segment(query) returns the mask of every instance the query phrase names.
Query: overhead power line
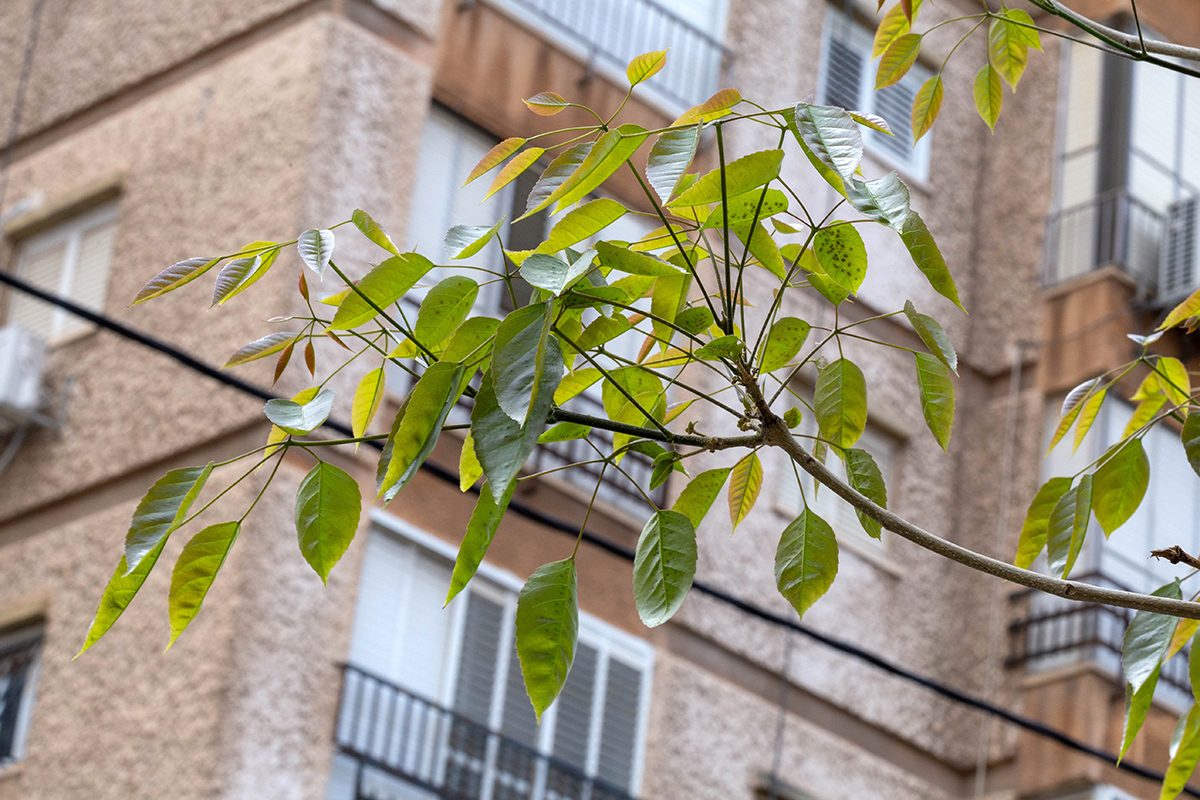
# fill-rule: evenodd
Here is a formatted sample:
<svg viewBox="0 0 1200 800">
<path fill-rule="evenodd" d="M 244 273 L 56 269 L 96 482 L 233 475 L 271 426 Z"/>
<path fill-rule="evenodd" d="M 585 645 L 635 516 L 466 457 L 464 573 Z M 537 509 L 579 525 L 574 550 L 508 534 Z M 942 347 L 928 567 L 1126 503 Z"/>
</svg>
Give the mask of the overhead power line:
<svg viewBox="0 0 1200 800">
<path fill-rule="evenodd" d="M 871 665 L 892 676 L 917 684 L 948 700 L 992 715 L 1017 727 L 1053 741 L 1065 747 L 1104 761 L 1125 772 L 1160 783 L 1165 779 L 1162 773 L 1125 761 L 1118 762 L 1116 754 L 1092 746 L 1058 729 L 991 703 L 984 699 L 911 671 L 861 647 L 818 631 L 795 619 L 784 617 L 703 581 L 696 580 L 692 590 L 717 600 L 759 620 L 796 632 L 824 646 Z M 65 310 L 116 334 L 169 357 L 189 369 L 261 400 L 281 399 L 277 395 L 206 364 L 185 351 L 4 272 L 0 270 L 0 282 Z M 581 536 L 578 526 L 548 515 L 515 499 L 509 505 L 510 510 L 549 529 L 574 537 Z M 634 551 L 585 530 L 581 538 L 591 545 L 627 561 L 633 562 Z M 458 486 L 459 475 L 426 461 L 422 468 L 433 476 Z M 330 418 L 323 426 L 345 436 L 353 436 L 352 427 Z M 1200 799 L 1200 792 L 1188 786 L 1182 793 Z M 367 445 L 382 450 L 383 442 L 370 440 Z"/>
</svg>

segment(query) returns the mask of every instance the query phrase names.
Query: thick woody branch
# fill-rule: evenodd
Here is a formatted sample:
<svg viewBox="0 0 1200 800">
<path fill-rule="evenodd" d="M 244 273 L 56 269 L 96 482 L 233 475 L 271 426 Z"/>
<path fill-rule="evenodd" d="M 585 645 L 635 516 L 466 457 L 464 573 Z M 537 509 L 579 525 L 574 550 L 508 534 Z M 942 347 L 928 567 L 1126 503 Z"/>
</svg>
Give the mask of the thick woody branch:
<svg viewBox="0 0 1200 800">
<path fill-rule="evenodd" d="M 882 508 L 843 482 L 802 447 L 778 420 L 771 420 L 765 428 L 767 442 L 782 448 L 798 466 L 853 506 L 895 534 L 925 549 L 974 569 L 1014 583 L 1067 599 L 1147 611 L 1178 617 L 1200 619 L 1200 604 L 1116 590 L 1049 577 L 978 553 L 943 539 Z"/>
<path fill-rule="evenodd" d="M 1146 60 L 1159 65 L 1193 74 L 1193 70 L 1179 70 L 1178 66 L 1152 58 L 1145 58 L 1146 54 L 1155 55 L 1192 62 L 1200 63 L 1200 49 L 1141 37 L 1103 25 L 1067 7 L 1058 0 L 1029 0 L 1033 5 L 1046 12 L 1063 19 L 1080 29 L 1095 36 L 1105 43 L 1117 48 L 1124 54 L 1136 60 Z"/>
</svg>

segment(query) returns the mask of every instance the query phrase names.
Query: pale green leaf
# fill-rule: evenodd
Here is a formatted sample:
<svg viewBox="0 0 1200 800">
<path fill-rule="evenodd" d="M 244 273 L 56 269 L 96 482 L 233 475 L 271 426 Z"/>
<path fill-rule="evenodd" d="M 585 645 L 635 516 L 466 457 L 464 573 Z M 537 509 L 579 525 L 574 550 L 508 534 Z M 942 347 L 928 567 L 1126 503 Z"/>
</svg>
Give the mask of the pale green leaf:
<svg viewBox="0 0 1200 800">
<path fill-rule="evenodd" d="M 736 359 L 742 351 L 742 341 L 735 335 L 724 335 L 712 340 L 694 351 L 693 357 L 700 360 Z"/>
<path fill-rule="evenodd" d="M 405 487 L 431 452 L 437 441 L 446 418 L 462 390 L 463 364 L 443 360 L 430 365 L 416 382 L 398 415 L 386 444 L 387 468 L 379 482 L 377 497 L 388 503 Z"/>
<path fill-rule="evenodd" d="M 168 648 L 173 644 L 199 612 L 203 602 L 218 572 L 223 565 L 240 531 L 240 521 L 230 521 L 206 527 L 191 538 L 180 554 L 173 571 L 168 602 L 171 633 Z"/>
<path fill-rule="evenodd" d="M 731 223 L 731 227 L 760 265 L 781 281 L 786 280 L 787 272 L 783 259 L 778 247 L 761 222 L 755 223 L 752 229 L 749 223 Z"/>
<path fill-rule="evenodd" d="M 990 22 L 988 33 L 988 49 L 989 61 L 999 75 L 1015 90 L 1018 83 L 1028 63 L 1028 46 L 1024 32 L 1020 27 L 1002 18 L 993 18 Z"/>
<path fill-rule="evenodd" d="M 691 108 L 686 111 L 672 123 L 671 127 L 676 128 L 682 125 L 689 125 L 697 123 L 703 124 L 727 115 L 731 113 L 731 109 L 743 100 L 737 89 L 727 88 L 718 91 L 703 103 Z"/>
<path fill-rule="evenodd" d="M 989 64 L 985 64 L 977 74 L 973 86 L 973 92 L 976 108 L 981 117 L 993 130 L 1001 112 L 1003 101 L 1003 90 L 1000 74 Z"/>
<path fill-rule="evenodd" d="M 554 394 L 554 404 L 561 405 L 579 394 L 585 389 L 594 384 L 601 378 L 600 370 L 588 367 L 576 370 L 564 376 Z"/>
<path fill-rule="evenodd" d="M 778 589 L 801 616 L 829 589 L 835 579 L 838 567 L 838 549 L 835 535 L 828 523 L 806 508 L 783 532 L 777 550 L 775 560 L 775 574 Z"/>
<path fill-rule="evenodd" d="M 769 331 L 763 349 L 760 371 L 764 373 L 770 372 L 785 366 L 796 356 L 806 340 L 811 328 L 808 322 L 794 317 L 783 317 L 776 320 Z"/>
<path fill-rule="evenodd" d="M 638 125 L 625 124 L 616 129 L 605 132 L 595 143 L 578 168 L 533 211 L 555 203 L 555 211 L 560 211 L 574 204 L 592 192 L 623 165 L 648 136 L 648 132 Z"/>
<path fill-rule="evenodd" d="M 1063 496 L 1071 488 L 1072 479 L 1064 477 L 1055 477 L 1049 479 L 1037 492 L 1029 508 L 1020 533 L 1015 565 L 1027 570 L 1046 546 L 1048 528 L 1052 511 Z"/>
<path fill-rule="evenodd" d="M 1140 439 L 1131 439 L 1118 449 L 1115 454 L 1096 470 L 1093 485 L 1093 510 L 1097 520 L 1107 536 L 1127 521 L 1140 505 L 1148 486 L 1150 471 L 1150 465 Z"/>
<path fill-rule="evenodd" d="M 891 172 L 883 177 L 872 181 L 863 182 L 856 179 L 851 179 L 844 182 L 847 197 L 851 204 L 862 214 L 902 233 L 910 210 L 910 194 L 908 188 L 900 179 L 896 172 Z"/>
<path fill-rule="evenodd" d="M 619 219 L 627 213 L 626 208 L 616 200 L 605 198 L 597 198 L 581 205 L 564 215 L 551 229 L 545 241 L 535 249 L 535 253 L 555 253 L 561 251 L 595 235 Z"/>
<path fill-rule="evenodd" d="M 526 138 L 512 137 L 502 141 L 489 150 L 471 171 L 463 185 L 465 186 L 497 166 L 519 150 L 527 142 Z"/>
<path fill-rule="evenodd" d="M 544 153 L 545 149 L 538 147 L 530 147 L 513 158 L 499 171 L 482 199 L 485 200 L 498 192 L 511 183 L 530 167 L 537 163 Z"/>
<path fill-rule="evenodd" d="M 1163 391 L 1171 402 L 1179 406 L 1185 406 L 1189 403 L 1191 391 L 1190 380 L 1187 369 L 1179 359 L 1172 357 L 1160 357 L 1156 364 L 1156 369 L 1159 374 L 1159 381 Z"/>
<path fill-rule="evenodd" d="M 1178 621 L 1171 640 L 1163 658 L 1164 662 L 1182 650 L 1193 638 L 1200 626 L 1200 620 L 1195 620 L 1182 618 Z M 1197 683 L 1194 679 L 1192 683 L 1194 693 Z"/>
<path fill-rule="evenodd" d="M 633 251 L 628 248 L 608 242 L 601 241 L 595 245 L 602 265 L 631 275 L 658 276 L 679 274 L 681 271 L 679 267 L 650 254 Z"/>
<path fill-rule="evenodd" d="M 625 74 L 631 86 L 635 86 L 658 73 L 666 65 L 667 50 L 661 50 L 641 54 L 630 61 Z"/>
<path fill-rule="evenodd" d="M 914 143 L 918 141 L 931 129 L 939 115 L 944 95 L 944 87 L 940 72 L 939 73 L 927 80 L 917 92 L 912 106 L 911 121 Z"/>
<path fill-rule="evenodd" d="M 469 430 L 461 446 L 459 468 L 459 483 L 460 491 L 466 492 L 477 482 L 482 475 L 482 469 L 474 449 L 474 441 Z"/>
<path fill-rule="evenodd" d="M 764 185 L 778 177 L 783 157 L 783 150 L 766 150 L 752 153 L 725 165 L 724 176 L 720 167 L 704 175 L 674 200 L 668 203 L 669 207 L 685 207 L 721 201 L 723 197 L 731 198 Z"/>
<path fill-rule="evenodd" d="M 363 436 L 377 412 L 385 393 L 385 371 L 382 367 L 367 372 L 357 385 L 352 401 L 351 416 L 353 436 L 357 438 Z"/>
<path fill-rule="evenodd" d="M 448 605 L 470 582 L 484 559 L 515 489 L 515 483 L 499 498 L 494 497 L 491 483 L 486 483 L 481 487 L 478 500 L 467 526 L 466 532 L 460 545 L 451 577 L 449 589 L 444 605 Z"/>
<path fill-rule="evenodd" d="M 849 448 L 860 438 L 865 429 L 867 417 L 867 397 L 865 379 L 861 370 L 850 360 L 842 358 L 831 363 L 819 372 L 814 395 L 816 417 L 822 438 L 839 448 Z"/>
<path fill-rule="evenodd" d="M 457 225 L 451 228 L 444 237 L 443 246 L 448 256 L 452 259 L 460 260 L 473 256 L 489 243 L 505 223 L 504 217 L 491 226 L 479 226 Z"/>
<path fill-rule="evenodd" d="M 294 435 L 302 435 L 310 433 L 322 425 L 331 413 L 335 397 L 333 390 L 323 388 L 310 400 L 300 403 L 293 400 L 273 399 L 267 402 L 264 407 L 264 413 L 269 420 L 285 432 Z"/>
<path fill-rule="evenodd" d="M 847 448 L 842 453 L 850 486 L 882 508 L 887 508 L 887 494 L 886 487 L 881 471 L 871 455 L 867 451 L 855 448 Z M 856 513 L 863 528 L 871 537 L 878 539 L 881 535 L 882 527 L 879 522 L 865 514 L 862 510 L 856 509 Z"/>
<path fill-rule="evenodd" d="M 221 270 L 214 285 L 212 301 L 213 306 L 220 305 L 237 294 L 261 274 L 264 261 L 262 256 L 254 255 L 230 260 Z"/>
<path fill-rule="evenodd" d="M 368 214 L 360 209 L 356 209 L 352 214 L 351 221 L 368 239 L 393 255 L 399 256 L 400 252 L 389 236 L 377 222 Z"/>
<path fill-rule="evenodd" d="M 756 452 L 752 451 L 737 462 L 730 473 L 729 482 L 728 501 L 732 526 L 734 531 L 755 505 L 762 486 L 763 474 L 762 466 Z"/>
<path fill-rule="evenodd" d="M 1047 541 L 1048 564 L 1052 576 L 1058 578 L 1068 577 L 1082 547 L 1091 515 L 1093 475 L 1087 474 L 1080 478 L 1079 484 L 1064 493 L 1051 511 L 1047 529 Z"/>
<path fill-rule="evenodd" d="M 962 308 L 955 283 L 936 243 L 921 217 L 914 211 L 910 211 L 901 234 L 901 238 L 917 267 L 926 277 L 932 287 L 940 294 Z"/>
<path fill-rule="evenodd" d="M 539 116 L 551 116 L 559 113 L 569 106 L 568 102 L 555 92 L 541 92 L 523 101 L 529 109 Z"/>
<path fill-rule="evenodd" d="M 921 405 L 926 424 L 943 450 L 947 449 L 954 420 L 955 404 L 955 393 L 951 373 L 937 357 L 924 353 L 914 353 Z"/>
<path fill-rule="evenodd" d="M 352 290 L 342 301 L 329 326 L 330 330 L 345 330 L 354 328 L 375 318 L 379 312 L 375 308 L 384 309 L 404 296 L 434 265 L 427 259 L 416 253 L 407 253 L 386 259 L 356 283 L 357 291 Z"/>
<path fill-rule="evenodd" d="M 125 540 L 125 556 L 127 573 L 133 571 L 150 552 L 157 550 L 172 532 L 181 525 L 212 472 L 214 466 L 211 462 L 202 467 L 191 467 L 172 470 L 155 482 L 141 500 L 135 510 Z"/>
<path fill-rule="evenodd" d="M 693 528 L 697 528 L 708 512 L 730 473 L 730 468 L 716 468 L 699 473 L 690 481 L 674 504 L 672 509 L 687 517 L 692 524 Z"/>
<path fill-rule="evenodd" d="M 165 269 L 145 284 L 129 305 L 133 306 L 177 289 L 199 277 L 220 262 L 221 258 L 206 258 L 200 257 L 180 261 Z"/>
<path fill-rule="evenodd" d="M 883 55 L 895 40 L 910 31 L 910 23 L 901 5 L 897 3 L 884 15 L 876 29 L 873 40 L 871 59 L 876 59 Z"/>
<path fill-rule="evenodd" d="M 525 213 L 518 219 L 523 219 L 546 207 L 550 203 L 550 198 L 567 179 L 576 171 L 593 148 L 593 142 L 581 142 L 565 150 L 553 159 L 534 186 L 529 195 Z"/>
<path fill-rule="evenodd" d="M 1002 13 L 1010 21 L 1009 25 L 1012 30 L 1012 35 L 1019 37 L 1027 46 L 1042 51 L 1039 32 L 1035 28 L 1036 24 L 1032 18 L 1026 11 L 1019 9 L 1007 9 Z"/>
<path fill-rule="evenodd" d="M 302 479 L 297 496 L 295 517 L 300 549 L 304 558 L 326 584 L 331 570 L 345 553 L 357 530 L 362 506 L 361 494 L 357 483 L 346 471 L 326 462 L 320 462 Z"/>
<path fill-rule="evenodd" d="M 519 593 L 516 615 L 516 646 L 526 689 L 538 719 L 557 697 L 565 682 L 574 658 L 578 629 L 578 607 L 575 562 L 572 558 L 544 565 L 536 570 Z"/>
<path fill-rule="evenodd" d="M 1099 379 L 1090 379 L 1073 388 L 1066 396 L 1062 405 L 1060 422 L 1052 436 L 1048 449 L 1052 449 L 1067 433 L 1078 418 L 1085 402 L 1094 392 L 1099 384 Z"/>
<path fill-rule="evenodd" d="M 84 643 L 76 658 L 96 643 L 115 623 L 141 588 L 160 555 L 166 543 L 165 537 L 157 545 L 143 557 L 137 567 L 131 571 L 127 569 L 126 558 L 122 556 L 103 593 L 94 618 L 90 626 Z"/>
<path fill-rule="evenodd" d="M 908 72 L 918 57 L 923 38 L 920 34 L 910 33 L 905 33 L 894 40 L 883 54 L 878 64 L 875 85 L 876 90 L 882 89 L 898 83 Z"/>
<path fill-rule="evenodd" d="M 673 510 L 659 510 L 654 513 L 644 527 L 636 549 L 633 572 L 635 602 L 641 621 L 650 628 L 661 625 L 673 616 L 681 605 L 691 587 L 697 563 L 696 533 L 691 520 L 683 514 Z"/>
<path fill-rule="evenodd" d="M 1126 683 L 1126 715 L 1122 737 L 1122 743 L 1118 758 L 1123 758 L 1143 724 L 1152 703 L 1154 692 L 1158 682 L 1160 666 L 1156 663 L 1152 673 L 1140 689 L 1136 690 L 1130 684 Z"/>
<path fill-rule="evenodd" d="M 827 275 L 851 293 L 856 293 L 863 283 L 867 269 L 867 252 L 861 237 L 851 224 L 839 224 L 831 227 L 819 229 L 814 237 L 813 250 L 821 267 Z"/>
<path fill-rule="evenodd" d="M 957 355 L 948 336 L 940 324 L 933 318 L 917 312 L 911 301 L 906 299 L 904 309 L 905 315 L 919 337 L 933 355 L 937 357 L 953 372 L 957 373 Z"/>
<path fill-rule="evenodd" d="M 1162 331 L 1176 326 L 1195 316 L 1200 315 L 1200 288 L 1172 309 L 1157 330 Z M 201 262 L 204 259 L 193 259 L 192 262 Z M 191 262 L 181 262 L 181 264 L 187 264 Z M 172 267 L 168 271 L 176 269 Z"/>
<path fill-rule="evenodd" d="M 858 126 L 845 110 L 836 107 L 818 106 L 801 103 L 796 106 L 792 116 L 793 132 L 812 153 L 815 159 L 844 181 L 850 179 L 857 170 L 863 154 L 863 138 Z"/>
<path fill-rule="evenodd" d="M 315 273 L 319 280 L 323 280 L 323 276 L 332 256 L 334 245 L 334 235 L 331 230 L 323 229 L 311 229 L 301 234 L 298 239 L 297 248 L 300 255 L 305 264 Z"/>
<path fill-rule="evenodd" d="M 1184 718 L 1180 720 L 1178 745 L 1173 742 L 1170 762 L 1166 771 L 1158 800 L 1173 800 L 1184 790 L 1191 778 L 1197 764 L 1200 760 L 1200 705 L 1193 704 Z"/>
<path fill-rule="evenodd" d="M 449 338 L 464 321 L 474 306 L 479 290 L 479 285 L 475 280 L 462 276 L 449 276 L 429 289 L 419 308 L 417 318 L 413 328 L 413 335 L 416 341 L 423 343 L 426 347 L 433 348 Z"/>
<path fill-rule="evenodd" d="M 233 354 L 227 362 L 221 367 L 224 369 L 257 360 L 274 354 L 284 349 L 298 339 L 299 334 L 287 332 L 275 332 L 245 345 Z"/>
<path fill-rule="evenodd" d="M 667 202 L 671 197 L 680 179 L 692 162 L 700 139 L 700 125 L 693 125 L 688 127 L 669 130 L 660 135 L 650 150 L 646 167 L 647 180 L 662 202 Z"/>
</svg>

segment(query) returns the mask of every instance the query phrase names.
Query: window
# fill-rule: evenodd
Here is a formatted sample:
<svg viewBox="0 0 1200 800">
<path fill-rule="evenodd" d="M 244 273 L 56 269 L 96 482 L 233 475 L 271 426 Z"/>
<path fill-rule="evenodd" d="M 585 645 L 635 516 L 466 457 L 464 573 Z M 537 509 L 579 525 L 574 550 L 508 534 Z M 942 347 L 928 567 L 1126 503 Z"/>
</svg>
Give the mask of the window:
<svg viewBox="0 0 1200 800">
<path fill-rule="evenodd" d="M 582 613 L 575 661 L 561 696 L 537 725 L 524 688 L 512 637 L 518 581 L 484 565 L 467 590 L 442 610 L 453 565 L 453 548 L 415 533 L 412 540 L 378 529 L 370 537 L 364 563 L 338 735 L 342 753 L 331 784 L 330 799 L 348 797 L 357 761 L 373 763 L 362 780 L 397 792 L 400 785 L 420 783 L 457 797 L 583 798 L 626 797 L 637 790 L 653 650 L 643 642 Z"/>
<path fill-rule="evenodd" d="M 804 495 L 815 513 L 830 524 L 841 543 L 882 556 L 885 550 L 885 537 L 890 536 L 885 530 L 880 539 L 873 538 L 863 528 L 853 507 L 824 486 L 814 492 L 814 480 L 801 470 L 800 475 Z M 854 447 L 864 450 L 870 454 L 880 469 L 891 500 L 896 496 L 895 475 L 899 441 L 868 422 L 866 430 Z M 784 474 L 779 483 L 777 505 L 782 512 L 790 516 L 798 515 L 804 508 L 800 491 L 793 476 Z M 825 460 L 825 464 L 839 479 L 846 480 L 845 464 L 831 452 Z M 809 437 L 817 434 L 815 421 L 810 414 L 805 414 L 798 432 Z M 790 472 L 790 466 L 785 465 L 785 470 Z"/>
<path fill-rule="evenodd" d="M 35 690 L 41 634 L 41 626 L 22 629 L 6 635 L 0 635 L 0 766 L 23 758 Z"/>
<path fill-rule="evenodd" d="M 913 101 L 922 84 L 932 75 L 919 64 L 914 65 L 900 83 L 874 92 L 874 77 L 876 69 L 871 57 L 873 34 L 867 27 L 855 21 L 847 13 L 827 5 L 817 97 L 821 103 L 874 114 L 886 120 L 895 135 L 891 136 L 872 130 L 864 130 L 864 141 L 869 151 L 917 180 L 928 179 L 930 133 L 914 146 L 912 140 L 911 110 Z"/>
<path fill-rule="evenodd" d="M 87 308 L 98 311 L 103 310 L 115 239 L 117 209 L 115 203 L 108 203 L 62 222 L 17 244 L 15 272 L 18 276 L 40 288 L 62 295 Z M 24 294 L 13 292 L 8 309 L 7 323 L 27 328 L 51 343 L 88 328 L 90 324 L 66 311 Z"/>
</svg>

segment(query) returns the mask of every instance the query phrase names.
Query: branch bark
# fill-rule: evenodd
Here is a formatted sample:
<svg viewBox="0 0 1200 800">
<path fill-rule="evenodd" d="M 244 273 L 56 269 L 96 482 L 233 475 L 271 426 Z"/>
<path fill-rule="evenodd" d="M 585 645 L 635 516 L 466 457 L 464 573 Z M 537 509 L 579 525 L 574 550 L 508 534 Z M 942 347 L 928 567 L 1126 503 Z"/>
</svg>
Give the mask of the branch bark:
<svg viewBox="0 0 1200 800">
<path fill-rule="evenodd" d="M 1173 70 L 1195 75 L 1196 71 L 1154 58 L 1148 58 L 1147 54 L 1182 60 L 1200 64 L 1200 49 L 1158 40 L 1146 39 L 1101 24 L 1067 7 L 1057 0 L 1029 0 L 1033 5 L 1047 13 L 1065 20 L 1079 29 L 1091 34 L 1105 43 L 1120 50 L 1122 54 L 1135 60 L 1144 60 Z"/>
<path fill-rule="evenodd" d="M 767 443 L 780 447 L 801 468 L 836 494 L 895 534 L 925 549 L 981 572 L 990 574 L 1016 584 L 1075 601 L 1096 603 L 1200 620 L 1200 603 L 1169 599 L 1105 588 L 1077 582 L 1057 579 L 1015 566 L 960 546 L 929 532 L 882 508 L 843 482 L 801 446 L 777 417 L 763 422 Z"/>
<path fill-rule="evenodd" d="M 666 432 L 624 423 L 571 411 L 556 406 L 551 409 L 547 422 L 571 422 L 583 424 L 594 428 L 674 445 L 696 447 L 713 451 L 744 447 L 753 447 L 764 443 L 764 436 L 758 433 L 739 437 L 711 437 L 689 434 L 678 434 L 667 430 Z"/>
</svg>

